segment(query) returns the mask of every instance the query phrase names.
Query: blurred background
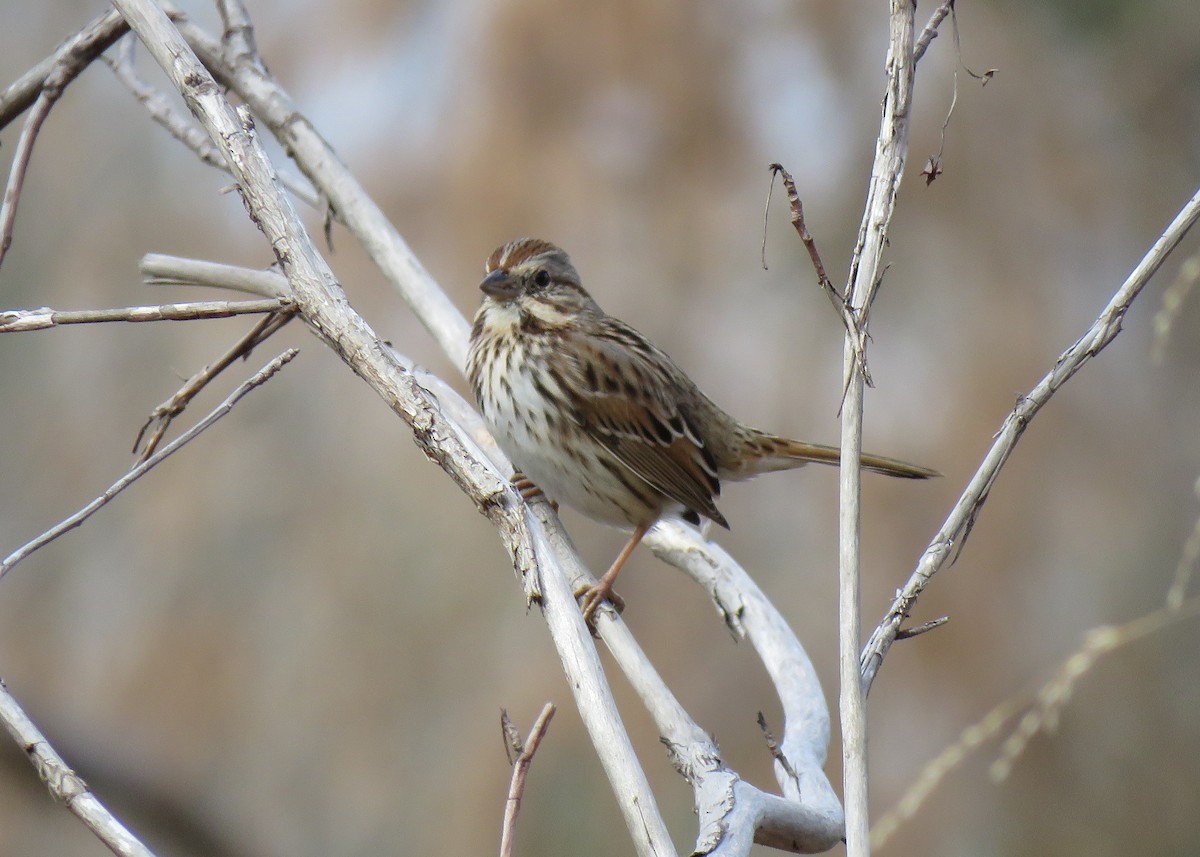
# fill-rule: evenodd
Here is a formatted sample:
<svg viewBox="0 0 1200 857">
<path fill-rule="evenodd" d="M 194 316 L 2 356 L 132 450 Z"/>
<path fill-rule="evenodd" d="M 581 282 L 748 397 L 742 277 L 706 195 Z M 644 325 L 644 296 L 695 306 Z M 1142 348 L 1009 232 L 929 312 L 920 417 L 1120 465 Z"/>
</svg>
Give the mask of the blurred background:
<svg viewBox="0 0 1200 857">
<path fill-rule="evenodd" d="M 497 716 L 506 706 L 523 733 L 547 700 L 560 707 L 529 778 L 516 845 L 523 856 L 630 852 L 615 801 L 583 732 L 538 610 L 528 610 L 497 536 L 379 400 L 296 322 L 194 403 L 175 431 L 197 420 L 238 383 L 290 343 L 303 353 L 278 377 L 83 526 L 26 561 L 0 584 L 0 675 L 69 762 L 162 855 L 493 854 L 509 776 Z M 654 338 L 721 404 L 754 426 L 836 443 L 843 339 L 776 188 L 760 264 L 769 162 L 793 172 L 831 277 L 844 282 L 878 127 L 886 36 L 885 3 L 464 0 L 329 3 L 252 0 L 258 43 L 269 67 L 365 184 L 464 314 L 474 313 L 484 259 L 516 235 L 541 235 L 567 248 L 599 303 Z M 919 66 L 910 158 L 873 323 L 865 447 L 941 469 L 945 478 L 923 485 L 871 478 L 864 484 L 865 625 L 872 628 L 970 477 L 1006 413 L 1084 330 L 1196 186 L 1200 170 L 1200 7 L 1191 0 L 1109 3 L 992 0 L 959 4 L 963 64 L 999 71 L 985 88 L 960 71 L 941 178 L 926 188 L 917 173 L 938 147 L 957 65 L 949 23 Z M 913 621 L 950 615 L 947 627 L 894 648 L 871 694 L 872 807 L 878 817 L 904 794 L 925 763 L 1001 700 L 1036 690 L 1093 626 L 1127 621 L 1161 606 L 1200 506 L 1200 295 L 1183 306 L 1161 360 L 1154 359 L 1153 318 L 1182 262 L 1200 247 L 1192 235 L 1133 307 L 1120 338 L 1058 395 L 1022 437 L 957 564 L 933 581 Z M 1080 684 L 1054 735 L 1038 735 L 1004 784 L 987 779 L 994 743 L 973 754 L 882 854 L 1192 854 L 1200 841 L 1200 624 L 1191 620 L 1106 657 Z M 228 183 L 161 131 L 100 63 L 67 89 L 38 140 L 0 285 L 0 307 L 94 308 L 222 297 L 209 292 L 141 285 L 138 257 L 156 251 L 264 267 L 272 258 Z M 254 323 L 240 320 L 79 327 L 0 336 L 0 554 L 6 554 L 91 500 L 128 468 L 134 435 L 150 411 Z M 751 648 L 732 639 L 698 588 L 641 550 L 621 578 L 627 620 L 677 694 L 741 773 L 774 788 L 756 712 L 780 726 L 779 706 Z M 734 529 L 719 535 L 794 624 L 836 702 L 836 472 L 813 468 L 729 488 L 721 506 Z M 0 855 L 99 855 L 103 847 L 49 797 L 17 746 L 0 741 Z M 464 383 L 346 233 L 337 229 L 331 261 L 355 306 L 381 335 L 465 391 Z M 13 80 L 106 7 L 101 2 L 0 3 L 0 86 Z M 695 841 L 690 790 L 670 768 L 650 722 L 618 676 L 613 684 L 682 854 Z M 586 561 L 602 570 L 620 548 L 621 535 L 566 512 L 564 518 Z M 0 133 L 6 173 L 20 123 Z M 194 1 L 194 19 L 216 28 L 214 11 Z M 837 735 L 827 770 L 841 783 Z"/>
</svg>

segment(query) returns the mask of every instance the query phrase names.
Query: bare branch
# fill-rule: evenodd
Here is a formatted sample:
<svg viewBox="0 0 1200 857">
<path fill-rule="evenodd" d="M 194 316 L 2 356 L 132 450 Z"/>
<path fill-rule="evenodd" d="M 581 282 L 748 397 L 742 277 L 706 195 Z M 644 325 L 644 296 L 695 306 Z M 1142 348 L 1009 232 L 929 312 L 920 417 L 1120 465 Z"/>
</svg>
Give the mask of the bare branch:
<svg viewBox="0 0 1200 857">
<path fill-rule="evenodd" d="M 27 117 L 18 140 L 0 208 L 0 266 L 12 243 L 16 217 L 16 212 L 33 147 L 41 127 L 61 93 L 61 87 L 46 86 L 42 90 Z"/>
<path fill-rule="evenodd" d="M 949 620 L 949 616 L 943 616 L 914 627 L 901 629 L 898 633 L 896 639 L 901 640 L 910 639 L 922 635 L 947 623 Z"/>
<path fill-rule="evenodd" d="M 375 202 L 281 86 L 257 63 L 228 64 L 220 45 L 193 23 L 184 20 L 179 27 L 191 46 L 221 83 L 233 89 L 271 130 L 393 286 L 460 371 L 464 368 L 469 338 L 469 325 L 452 301 L 443 292 Z"/>
<path fill-rule="evenodd" d="M 351 310 L 342 291 L 305 230 L 289 200 L 274 181 L 274 171 L 255 135 L 248 131 L 249 115 L 235 112 L 216 83 L 155 4 L 145 0 L 115 0 L 117 4 L 233 168 L 245 205 L 271 245 L 291 286 L 291 294 L 306 322 L 411 426 L 419 446 L 453 478 L 495 524 L 522 574 L 538 567 L 543 595 L 542 608 L 564 662 L 570 659 L 571 686 L 595 745 L 611 747 L 612 757 L 602 758 L 637 850 L 644 857 L 669 855 L 675 852 L 651 791 L 623 729 L 586 626 L 546 539 L 546 530 L 536 517 L 526 517 L 524 504 L 504 480 L 470 453 L 469 440 L 444 418 L 437 404 L 393 358 L 362 318 Z M 376 207 L 365 205 L 366 196 L 337 160 L 291 103 L 271 98 L 271 111 L 283 107 L 289 115 L 278 121 L 277 131 L 291 153 L 308 152 L 345 181 L 330 197 L 348 223 L 370 221 L 373 238 L 395 236 L 386 251 L 392 278 L 418 275 L 433 283 L 413 257 L 403 258 L 393 251 L 404 244 Z M 414 291 L 418 314 L 461 367 L 465 359 L 467 325 L 452 303 L 432 284 L 436 300 Z M 264 91 L 261 77 L 243 63 L 237 70 Z M 219 49 L 205 60 L 222 66 Z M 355 207 L 354 218 L 341 202 Z"/>
<path fill-rule="evenodd" d="M 250 63 L 261 65 L 256 45 L 253 28 L 245 5 L 239 0 L 217 0 L 217 6 L 223 25 L 222 43 L 227 59 L 231 64 Z"/>
<path fill-rule="evenodd" d="M 1060 387 L 1119 334 L 1123 319 L 1133 301 L 1200 216 L 1200 191 L 1198 189 L 1116 292 L 1097 319 L 1077 341 L 1061 355 L 1040 382 L 1026 395 L 1021 397 L 996 434 L 994 442 L 949 515 L 920 558 L 916 568 L 871 636 L 861 655 L 860 666 L 864 686 L 869 688 L 902 623 L 933 576 L 946 565 L 956 544 L 960 550 L 970 523 L 976 517 L 999 473 L 1028 424 Z"/>
<path fill-rule="evenodd" d="M 853 342 L 856 356 L 868 386 L 874 386 L 866 365 L 865 349 L 865 331 L 859 328 L 853 312 L 848 306 L 844 298 L 833 285 L 827 274 L 814 240 L 809 232 L 804 218 L 803 205 L 791 174 L 780 163 L 774 163 L 769 166 L 771 172 L 780 174 L 785 186 L 791 211 L 791 221 L 801 240 L 808 252 L 818 278 L 819 285 L 830 301 L 842 322 L 848 338 Z"/>
<path fill-rule="evenodd" d="M 80 819 L 118 857 L 153 857 L 153 853 L 139 840 L 96 798 L 82 778 L 69 767 L 27 715 L 2 681 L 0 681 L 0 719 L 8 732 L 26 754 L 54 798 L 63 802 L 71 813 Z"/>
<path fill-rule="evenodd" d="M 217 149 L 205 133 L 186 117 L 178 112 L 166 96 L 139 78 L 135 72 L 132 60 L 132 51 L 135 40 L 128 40 L 121 44 L 117 58 L 102 57 L 117 78 L 145 108 L 153 120 L 196 155 L 202 162 L 227 174 L 231 171 Z M 286 172 L 280 174 L 280 180 L 296 197 L 315 209 L 327 208 L 309 184 L 296 176 Z"/>
<path fill-rule="evenodd" d="M 502 723 L 507 725 L 505 729 L 506 735 L 511 731 L 516 738 L 516 744 L 520 746 L 517 757 L 512 762 L 514 768 L 505 808 L 500 847 L 500 857 L 512 857 L 515 838 L 515 829 L 529 769 L 535 754 L 546 732 L 556 709 L 552 703 L 546 703 L 523 744 L 520 739 L 507 716 L 507 712 L 503 712 Z M 509 746 L 514 746 L 510 738 Z"/>
<path fill-rule="evenodd" d="M 932 40 L 938 36 L 938 28 L 947 16 L 953 13 L 955 0 L 945 0 L 934 12 L 916 41 L 913 52 L 913 64 L 916 65 L 925 53 Z"/>
<path fill-rule="evenodd" d="M 224 301 L 190 302 L 152 306 L 141 306 L 99 310 L 61 311 L 45 307 L 33 310 L 16 310 L 0 311 L 0 333 L 37 330 L 63 325 L 117 322 L 130 322 L 134 323 L 171 320 L 196 320 L 226 318 L 239 315 L 277 312 L 291 308 L 287 299 L 277 298 L 270 300 L 236 302 Z"/>
<path fill-rule="evenodd" d="M 644 539 L 656 556 L 680 569 L 707 590 L 732 632 L 751 641 L 778 693 L 785 719 L 780 749 L 791 770 L 778 763 L 774 772 L 784 798 L 764 793 L 724 766 L 714 742 L 675 701 L 650 668 L 633 670 L 638 658 L 644 657 L 619 621 L 597 623 L 600 634 L 651 712 L 679 770 L 693 786 L 702 831 L 694 852 L 717 855 L 745 855 L 753 842 L 792 851 L 815 853 L 830 849 L 845 836 L 842 807 L 824 771 L 830 732 L 829 714 L 815 669 L 791 627 L 744 569 L 717 544 L 706 540 L 697 530 L 677 521 L 660 521 Z"/>
<path fill-rule="evenodd" d="M 189 442 L 225 415 L 249 392 L 264 383 L 299 353 L 296 349 L 289 349 L 269 363 L 261 370 L 234 390 L 219 406 L 193 427 L 152 456 L 140 462 L 89 504 L 11 554 L 0 563 L 0 580 L 21 561 L 67 532 L 79 526 L 106 504 L 169 456 Z"/>
<path fill-rule="evenodd" d="M 63 77 L 69 70 L 74 77 L 129 30 L 123 17 L 114 10 L 109 9 L 73 36 L 62 43 L 56 51 L 24 74 L 0 94 L 0 128 L 5 127 L 35 102 L 53 73 Z"/>
<path fill-rule="evenodd" d="M 259 295 L 266 298 L 279 298 L 287 295 L 289 291 L 287 278 L 274 269 L 260 270 L 202 260 L 159 254 L 146 254 L 140 262 L 139 269 L 147 285 L 194 285 L 221 288 Z"/>
<path fill-rule="evenodd" d="M 4 127 L 29 106 L 33 108 L 24 125 L 16 147 L 0 211 L 0 265 L 12 243 L 17 208 L 24 179 L 37 135 L 49 112 L 64 90 L 89 64 L 128 30 L 124 18 L 110 10 L 62 44 L 53 56 L 41 62 L 0 94 L 0 128 Z"/>
<path fill-rule="evenodd" d="M 294 315 L 294 309 L 271 313 L 261 320 L 244 336 L 213 363 L 206 366 L 188 379 L 185 383 L 172 397 L 155 408 L 140 429 L 135 439 L 132 451 L 136 453 L 141 445 L 142 440 L 150 426 L 157 424 L 141 453 L 140 460 L 145 461 L 152 455 L 175 417 L 182 413 L 190 401 L 209 383 L 223 371 L 239 359 L 248 357 L 255 347 L 283 327 Z"/>
<path fill-rule="evenodd" d="M 841 455 L 839 503 L 839 705 L 843 747 L 843 776 L 848 857 L 866 857 L 870 854 L 865 686 L 859 676 L 859 648 L 861 644 L 860 547 L 861 451 L 865 366 L 857 357 L 858 337 L 846 336 L 843 373 L 845 392 L 841 421 Z M 916 4 L 910 0 L 891 0 L 889 49 L 886 63 L 888 82 L 865 208 L 851 260 L 846 297 L 861 337 L 867 334 L 870 311 L 884 267 L 882 257 L 908 153 L 908 134 L 914 76 L 913 45 Z"/>
</svg>

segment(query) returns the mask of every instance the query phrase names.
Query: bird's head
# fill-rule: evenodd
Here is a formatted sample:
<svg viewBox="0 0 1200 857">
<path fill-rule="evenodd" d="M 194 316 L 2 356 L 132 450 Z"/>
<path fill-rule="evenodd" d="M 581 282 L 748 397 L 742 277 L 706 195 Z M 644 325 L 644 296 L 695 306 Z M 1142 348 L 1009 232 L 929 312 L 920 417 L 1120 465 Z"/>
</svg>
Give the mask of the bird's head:
<svg viewBox="0 0 1200 857">
<path fill-rule="evenodd" d="M 581 317 L 600 312 L 590 295 L 582 288 L 579 276 L 566 253 L 554 244 L 536 238 L 520 238 L 499 247 L 491 255 L 486 264 L 486 275 L 479 287 L 485 295 L 484 306 L 490 305 L 500 314 L 525 327 L 531 324 L 551 328 L 576 323 Z"/>
</svg>

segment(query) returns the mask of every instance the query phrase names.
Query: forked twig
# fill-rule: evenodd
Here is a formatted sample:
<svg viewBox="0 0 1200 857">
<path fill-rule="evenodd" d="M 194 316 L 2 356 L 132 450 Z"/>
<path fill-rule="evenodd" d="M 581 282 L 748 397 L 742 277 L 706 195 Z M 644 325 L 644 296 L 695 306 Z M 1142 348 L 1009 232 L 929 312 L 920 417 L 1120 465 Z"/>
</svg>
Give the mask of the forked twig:
<svg viewBox="0 0 1200 857">
<path fill-rule="evenodd" d="M 513 771 L 505 807 L 500 849 L 500 857 L 512 857 L 514 844 L 516 824 L 529 770 L 536 752 L 548 729 L 549 723 L 557 709 L 552 703 L 546 703 L 526 739 L 522 742 L 506 712 L 502 709 L 501 718 L 502 729 L 506 738 L 506 745 Z"/>
<path fill-rule="evenodd" d="M 223 371 L 239 359 L 248 357 L 255 347 L 287 324 L 295 316 L 295 309 L 290 307 L 284 310 L 272 312 L 259 321 L 252 329 L 213 363 L 208 365 L 190 377 L 173 396 L 155 408 L 139 430 L 132 451 L 136 453 L 151 426 L 155 427 L 140 454 L 140 461 L 146 461 L 154 452 L 173 420 L 182 413 L 192 399 Z"/>
<path fill-rule="evenodd" d="M 142 460 L 95 499 L 77 512 L 13 552 L 0 563 L 0 580 L 21 561 L 67 532 L 79 526 L 106 504 L 156 466 L 224 416 L 248 393 L 264 383 L 297 355 L 299 350 L 291 348 L 275 358 L 256 374 L 240 385 L 217 407 L 198 423 L 153 455 Z"/>
</svg>

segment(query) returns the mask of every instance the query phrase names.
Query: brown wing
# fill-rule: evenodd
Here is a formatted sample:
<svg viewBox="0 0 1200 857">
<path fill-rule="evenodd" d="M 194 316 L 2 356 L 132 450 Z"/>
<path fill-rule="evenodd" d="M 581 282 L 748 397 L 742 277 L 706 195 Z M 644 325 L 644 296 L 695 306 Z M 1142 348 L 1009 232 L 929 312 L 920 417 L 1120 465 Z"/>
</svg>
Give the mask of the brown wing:
<svg viewBox="0 0 1200 857">
<path fill-rule="evenodd" d="M 694 425 L 690 424 L 677 399 L 679 384 L 692 385 L 661 351 L 657 350 L 632 328 L 608 318 L 601 334 L 592 333 L 577 347 L 561 349 L 560 354 L 571 377 L 564 386 L 579 424 L 633 473 L 667 497 L 727 528 L 728 524 L 713 501 L 720 491 L 716 462 Z"/>
</svg>

